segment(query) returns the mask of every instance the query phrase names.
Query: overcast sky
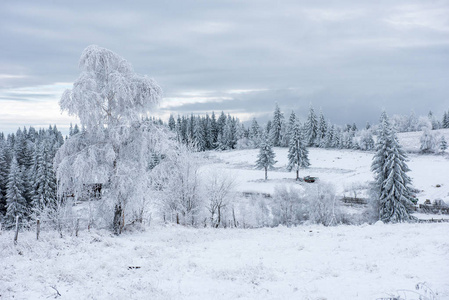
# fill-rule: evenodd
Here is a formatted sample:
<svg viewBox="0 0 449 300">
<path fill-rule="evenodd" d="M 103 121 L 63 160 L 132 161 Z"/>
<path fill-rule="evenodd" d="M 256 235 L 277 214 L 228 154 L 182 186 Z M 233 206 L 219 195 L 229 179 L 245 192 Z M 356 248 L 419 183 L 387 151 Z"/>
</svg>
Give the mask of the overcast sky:
<svg viewBox="0 0 449 300">
<path fill-rule="evenodd" d="M 382 109 L 386 109 L 389 114 L 409 114 L 413 109 L 418 116 L 431 110 L 439 117 L 449 109 L 449 1 L 443 1 L 267 1 L 110 1 L 99 3 L 92 1 L 15 1 L 1 0 L 0 6 L 0 131 L 13 132 L 20 126 L 47 126 L 51 123 L 64 130 L 75 118 L 60 114 L 58 101 L 64 89 L 69 88 L 79 75 L 78 61 L 83 49 L 92 43 L 110 49 L 127 59 L 138 73 L 152 76 L 164 89 L 164 99 L 156 115 L 214 112 L 224 111 L 236 115 L 242 120 L 249 120 L 254 116 L 264 120 L 271 115 L 276 101 L 288 118 L 292 109 L 304 117 L 311 103 L 317 112 L 321 109 L 327 118 L 336 124 L 376 122 Z"/>
</svg>

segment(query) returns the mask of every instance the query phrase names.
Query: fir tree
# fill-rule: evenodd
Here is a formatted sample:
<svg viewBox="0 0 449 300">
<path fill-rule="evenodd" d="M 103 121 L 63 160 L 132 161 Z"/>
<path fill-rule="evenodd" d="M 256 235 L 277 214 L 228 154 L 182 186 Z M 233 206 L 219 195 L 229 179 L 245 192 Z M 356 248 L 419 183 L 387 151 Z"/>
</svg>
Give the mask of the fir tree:
<svg viewBox="0 0 449 300">
<path fill-rule="evenodd" d="M 287 125 L 286 137 L 285 142 L 286 140 L 287 145 L 290 145 L 290 141 L 292 137 L 294 134 L 295 128 L 297 121 L 296 115 L 294 111 L 292 111 L 289 118 Z"/>
<path fill-rule="evenodd" d="M 204 131 L 202 125 L 201 118 L 199 117 L 197 117 L 194 122 L 193 135 L 194 140 L 197 148 L 199 151 L 202 151 L 206 150 L 206 140 L 204 135 Z"/>
<path fill-rule="evenodd" d="M 306 168 L 310 166 L 310 163 L 308 157 L 308 151 L 305 146 L 301 131 L 298 123 L 296 123 L 290 139 L 289 151 L 288 156 L 288 163 L 287 170 L 290 171 L 295 168 L 296 174 L 296 180 L 299 180 L 299 168 Z"/>
<path fill-rule="evenodd" d="M 7 206 L 6 197 L 7 188 L 8 176 L 8 169 L 5 152 L 6 151 L 6 147 L 5 147 L 0 144 L 0 217 L 6 214 L 6 204 Z"/>
<path fill-rule="evenodd" d="M 380 125 L 376 150 L 371 168 L 374 173 L 375 178 L 376 190 L 378 196 L 379 206 L 379 218 L 384 222 L 401 222 L 415 220 L 410 214 L 412 206 L 410 189 L 411 179 L 406 173 L 409 169 L 406 163 L 407 155 L 400 145 L 396 135 L 388 119 L 387 114 L 383 111 L 380 121 Z"/>
<path fill-rule="evenodd" d="M 276 102 L 275 110 L 273 114 L 273 119 L 271 123 L 270 134 L 270 140 L 272 145 L 276 147 L 280 146 L 282 138 L 281 134 L 282 130 L 283 116 L 277 103 Z"/>
<path fill-rule="evenodd" d="M 176 123 L 174 118 L 172 114 L 171 113 L 169 118 L 168 125 L 168 126 L 171 131 L 174 131 L 176 128 Z"/>
<path fill-rule="evenodd" d="M 323 141 L 325 138 L 327 130 L 327 124 L 325 120 L 324 116 L 322 112 L 320 112 L 320 115 L 318 125 L 317 135 L 316 146 L 321 147 L 323 147 L 325 143 Z"/>
<path fill-rule="evenodd" d="M 28 211 L 27 204 L 24 194 L 25 193 L 24 188 L 23 176 L 22 171 L 15 156 L 14 156 L 12 160 L 9 172 L 7 188 L 6 199 L 7 205 L 6 218 L 11 225 L 14 221 L 15 217 L 23 218 L 28 215 Z"/>
<path fill-rule="evenodd" d="M 261 145 L 256 163 L 256 168 L 259 169 L 264 169 L 265 171 L 265 180 L 267 180 L 267 171 L 268 169 L 272 169 L 274 165 L 277 162 L 273 159 L 275 158 L 275 154 L 273 151 L 272 147 L 266 138 L 265 140 Z"/>
<path fill-rule="evenodd" d="M 444 114 L 442 124 L 443 128 L 449 128 L 449 114 L 448 112 L 444 112 Z"/>
<path fill-rule="evenodd" d="M 317 136 L 318 122 L 313 108 L 311 104 L 310 106 L 309 112 L 305 126 L 305 132 L 306 136 L 305 137 L 307 144 L 307 146 L 313 146 L 315 143 Z"/>
</svg>

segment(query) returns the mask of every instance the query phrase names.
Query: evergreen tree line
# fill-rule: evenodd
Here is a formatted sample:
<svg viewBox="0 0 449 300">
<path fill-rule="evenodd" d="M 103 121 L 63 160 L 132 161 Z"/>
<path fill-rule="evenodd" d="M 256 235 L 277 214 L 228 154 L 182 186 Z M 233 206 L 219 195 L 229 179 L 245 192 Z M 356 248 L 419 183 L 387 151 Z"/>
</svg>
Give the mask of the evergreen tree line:
<svg viewBox="0 0 449 300">
<path fill-rule="evenodd" d="M 0 133 L 0 222 L 8 224 L 12 224 L 17 216 L 22 220 L 28 220 L 39 215 L 45 209 L 55 205 L 57 200 L 56 191 L 56 178 L 53 166 L 53 159 L 57 151 L 64 141 L 63 136 L 56 126 L 51 126 L 47 129 L 41 129 L 37 130 L 33 127 L 20 129 L 20 127 L 15 134 L 8 134 Z M 79 131 L 76 125 L 75 128 L 71 128 L 71 135 Z"/>
<path fill-rule="evenodd" d="M 194 144 L 197 150 L 202 151 L 215 149 L 222 150 L 235 149 L 239 140 L 248 136 L 248 132 L 240 122 L 238 118 L 232 117 L 229 115 L 225 115 L 223 111 L 217 118 L 213 111 L 211 117 L 208 113 L 204 116 L 195 116 L 192 114 L 189 116 L 178 116 L 176 121 L 172 114 L 169 119 L 168 126 L 170 130 L 175 132 L 179 142 L 190 144 Z"/>
<path fill-rule="evenodd" d="M 240 148 L 258 148 L 268 143 L 275 147 L 290 147 L 290 142 L 294 135 L 299 136 L 296 131 L 300 131 L 300 136 L 305 140 L 301 142 L 307 147 L 311 146 L 325 148 L 336 148 L 370 150 L 374 150 L 374 141 L 369 123 L 364 130 L 359 131 L 355 123 L 342 127 L 329 123 L 321 111 L 318 116 L 311 105 L 306 121 L 302 123 L 293 110 L 286 121 L 277 103 L 272 118 L 264 127 L 260 125 L 254 117 L 249 127 L 245 127 L 238 119 L 222 112 L 217 119 L 216 114 L 201 116 L 178 116 L 176 120 L 172 114 L 168 122 L 168 126 L 171 131 L 176 132 L 179 142 L 194 144 L 199 151 L 212 150 L 226 150 Z"/>
</svg>

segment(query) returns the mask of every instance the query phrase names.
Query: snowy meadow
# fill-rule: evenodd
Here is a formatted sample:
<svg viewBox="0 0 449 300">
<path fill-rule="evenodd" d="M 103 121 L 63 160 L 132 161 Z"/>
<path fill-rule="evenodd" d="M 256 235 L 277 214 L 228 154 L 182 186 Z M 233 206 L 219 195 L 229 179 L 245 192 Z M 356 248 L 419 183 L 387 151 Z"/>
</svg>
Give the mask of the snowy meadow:
<svg viewBox="0 0 449 300">
<path fill-rule="evenodd" d="M 273 228 L 193 228 L 155 220 L 140 229 L 133 228 L 116 237 L 108 230 L 81 230 L 77 238 L 72 231 L 65 231 L 61 239 L 56 231 L 44 230 L 37 242 L 34 231 L 20 232 L 17 246 L 12 245 L 13 231 L 3 231 L 0 236 L 1 258 L 0 291 L 5 299 L 77 298 L 86 299 L 203 299 L 208 298 L 231 299 L 387 299 L 400 296 L 404 299 L 418 299 L 419 295 L 426 295 L 423 289 L 415 290 L 417 284 L 424 283 L 429 291 L 425 299 L 445 299 L 449 297 L 449 245 L 448 241 L 449 223 L 417 224 L 391 224 L 322 226 L 309 224 L 289 228 L 281 225 Z M 257 155 L 257 150 L 206 152 L 202 168 L 206 171 L 215 170 L 232 174 L 240 182 L 235 188 L 235 207 L 239 208 L 237 218 L 243 218 L 241 209 L 258 207 L 247 203 L 255 200 L 237 195 L 258 192 L 273 194 L 277 186 L 283 184 L 300 190 L 319 183 L 295 182 L 293 172 L 285 171 L 286 149 L 275 148 L 277 164 L 274 170 L 268 172 L 268 181 L 263 180 L 263 171 L 254 169 L 253 165 Z M 330 150 L 310 148 L 311 167 L 302 173 L 333 184 L 339 197 L 352 192 L 352 186 L 365 187 L 372 178 L 369 168 L 373 153 L 351 150 Z M 447 161 L 446 157 L 411 155 L 409 163 L 412 167 L 411 176 L 415 185 L 422 191 L 418 199 L 447 197 Z M 341 206 L 348 213 L 359 215 L 366 209 L 366 205 Z M 257 227 L 259 218 L 246 211 L 247 226 Z M 445 215 L 422 215 L 421 218 L 443 218 Z M 429 179 L 429 170 L 436 175 Z M 274 201 L 269 197 L 263 201 Z M 432 298 L 430 290 L 437 296 Z"/>
</svg>

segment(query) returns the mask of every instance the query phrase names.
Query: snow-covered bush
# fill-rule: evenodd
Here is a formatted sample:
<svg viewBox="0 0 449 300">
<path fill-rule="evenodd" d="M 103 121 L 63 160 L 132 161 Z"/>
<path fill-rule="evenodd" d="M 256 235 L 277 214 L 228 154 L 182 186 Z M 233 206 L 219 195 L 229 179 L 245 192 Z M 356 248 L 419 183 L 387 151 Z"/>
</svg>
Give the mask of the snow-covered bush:
<svg viewBox="0 0 449 300">
<path fill-rule="evenodd" d="M 423 133 L 420 139 L 421 146 L 420 147 L 421 152 L 426 153 L 432 153 L 436 151 L 437 145 L 435 137 L 433 133 L 427 128 L 426 127 L 423 131 Z"/>
<path fill-rule="evenodd" d="M 282 186 L 276 186 L 271 207 L 273 218 L 272 224 L 275 226 L 282 224 L 287 226 L 298 225 L 307 220 L 308 216 L 307 208 L 307 204 L 303 196 L 303 192 L 298 189 L 292 188 L 288 188 L 284 185 Z"/>
<path fill-rule="evenodd" d="M 202 178 L 202 181 L 204 202 L 209 213 L 209 222 L 212 227 L 226 227 L 230 216 L 228 214 L 233 203 L 233 190 L 236 184 L 236 178 L 230 173 L 214 171 L 207 172 Z"/>
<path fill-rule="evenodd" d="M 359 147 L 361 150 L 368 151 L 373 150 L 375 146 L 375 143 L 370 129 L 367 130 L 365 129 L 361 131 L 360 136 Z"/>
<path fill-rule="evenodd" d="M 333 185 L 329 183 L 319 182 L 315 184 L 308 185 L 305 191 L 305 198 L 307 201 L 307 211 L 309 219 L 312 223 L 321 224 L 327 226 L 339 224 L 341 220 L 340 202 L 336 198 L 335 189 Z"/>
<path fill-rule="evenodd" d="M 155 167 L 152 176 L 152 183 L 154 187 L 158 192 L 159 208 L 164 220 L 179 224 L 196 226 L 202 221 L 205 214 L 205 207 L 201 192 L 200 164 L 193 152 L 185 146 L 179 145 L 173 149 L 159 165 Z"/>
</svg>

